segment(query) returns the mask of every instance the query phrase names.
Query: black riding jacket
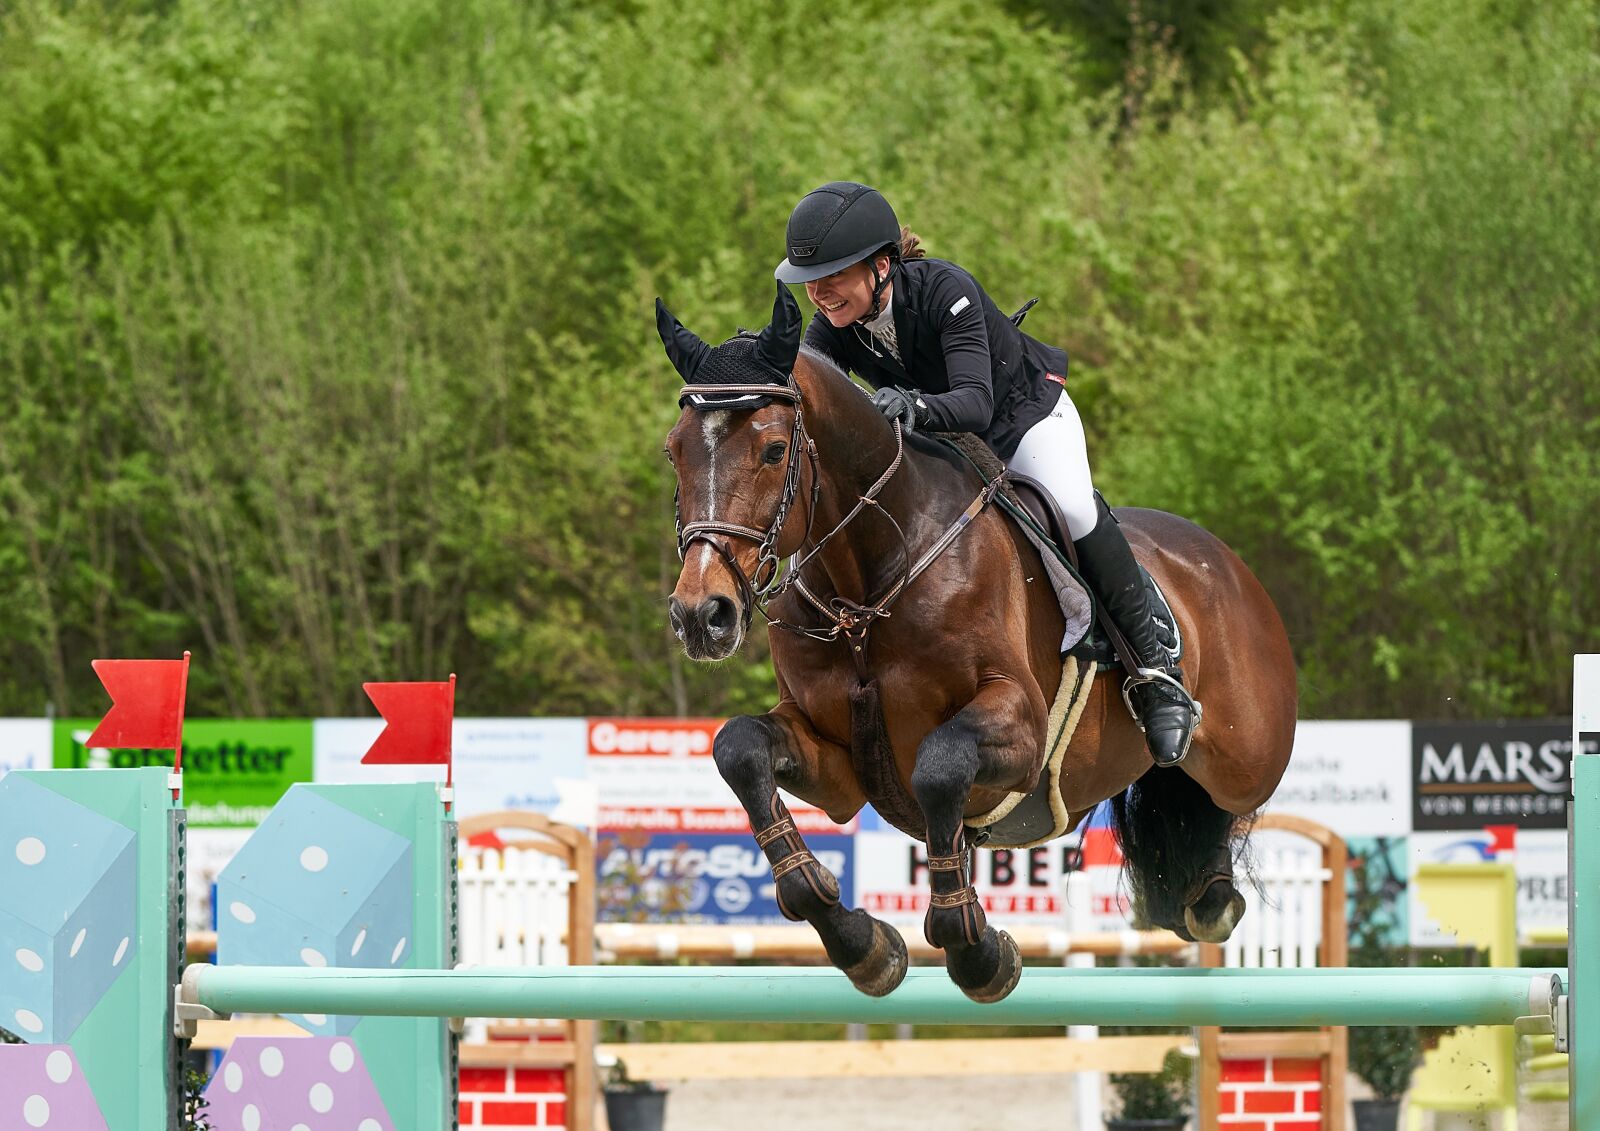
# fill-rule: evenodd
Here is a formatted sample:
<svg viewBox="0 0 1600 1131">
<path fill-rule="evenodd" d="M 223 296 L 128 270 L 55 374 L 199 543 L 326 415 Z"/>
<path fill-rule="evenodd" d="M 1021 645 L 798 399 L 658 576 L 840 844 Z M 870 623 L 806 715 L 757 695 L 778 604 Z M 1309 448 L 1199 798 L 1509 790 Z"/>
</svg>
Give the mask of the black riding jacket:
<svg viewBox="0 0 1600 1131">
<path fill-rule="evenodd" d="M 1065 350 L 1039 342 L 1022 332 L 966 271 L 951 262 L 934 259 L 912 259 L 896 265 L 891 302 L 901 364 L 861 325 L 835 329 L 819 310 L 804 335 L 807 343 L 876 387 L 897 386 L 920 389 L 929 412 L 931 431 L 976 432 L 1001 459 L 1010 459 L 1025 433 L 1054 409 L 1064 385 L 1068 361 Z"/>
</svg>

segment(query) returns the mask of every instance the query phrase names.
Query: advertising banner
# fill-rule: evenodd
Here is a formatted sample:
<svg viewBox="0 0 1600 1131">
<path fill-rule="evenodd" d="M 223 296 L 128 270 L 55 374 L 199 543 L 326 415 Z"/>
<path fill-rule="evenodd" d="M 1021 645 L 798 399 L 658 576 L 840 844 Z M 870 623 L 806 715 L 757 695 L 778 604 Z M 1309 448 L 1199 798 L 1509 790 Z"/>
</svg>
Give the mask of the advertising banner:
<svg viewBox="0 0 1600 1131">
<path fill-rule="evenodd" d="M 1409 832 L 1412 812 L 1411 725 L 1408 721 L 1302 721 L 1297 725 L 1292 756 L 1282 781 L 1264 809 L 1268 813 L 1295 815 L 1316 821 L 1344 837 L 1402 836 Z"/>
<path fill-rule="evenodd" d="M 1128 927 L 1128 904 L 1121 876 L 1121 859 L 1107 827 L 1094 825 L 1060 840 L 1030 849 L 979 849 L 974 852 L 974 884 L 987 916 L 1000 926 L 1011 924 L 1067 929 L 1069 916 L 1064 897 L 1064 878 L 1069 871 L 1087 870 L 1092 903 L 1088 909 L 1073 908 L 1072 922 L 1081 930 L 1119 930 Z M 875 831 L 856 834 L 856 887 L 860 906 L 875 916 L 898 925 L 920 927 L 929 902 L 926 847 L 897 831 Z"/>
<path fill-rule="evenodd" d="M 1565 928 L 1568 924 L 1568 882 L 1567 833 L 1563 830 L 1529 830 L 1508 825 L 1447 832 L 1419 832 L 1410 837 L 1410 864 L 1413 877 L 1421 864 L 1469 864 L 1508 860 L 1513 864 L 1517 882 L 1517 928 L 1520 936 L 1534 929 Z M 1414 885 L 1410 899 L 1410 944 L 1423 947 L 1452 947 L 1460 945 L 1455 936 L 1440 929 L 1416 897 Z"/>
<path fill-rule="evenodd" d="M 49 719 L 0 719 L 0 778 L 12 769 L 43 769 L 52 767 L 52 725 Z"/>
<path fill-rule="evenodd" d="M 600 832 L 597 847 L 597 914 L 601 921 L 755 924 L 786 923 L 778 907 L 768 862 L 747 831 L 728 834 L 687 834 L 633 830 Z M 838 878 L 843 903 L 854 905 L 854 837 L 836 834 L 808 834 L 805 841 L 820 863 Z"/>
<path fill-rule="evenodd" d="M 552 813 L 568 792 L 583 792 L 585 720 L 569 718 L 457 719 L 452 730 L 457 815 L 465 817 L 498 810 L 521 809 Z M 328 783 L 444 780 L 444 765 L 363 765 L 360 760 L 385 726 L 381 718 L 316 719 L 313 729 L 315 781 Z M 583 814 L 570 809 L 560 817 L 576 824 L 586 824 Z"/>
<path fill-rule="evenodd" d="M 1570 792 L 1571 727 L 1569 722 L 1511 721 L 1490 723 L 1416 723 L 1412 725 L 1413 827 L 1418 830 L 1477 830 L 1486 825 L 1511 824 L 1523 829 L 1564 829 Z"/>
<path fill-rule="evenodd" d="M 290 784 L 312 778 L 312 723 L 308 720 L 243 720 L 189 719 L 183 726 L 184 801 L 191 827 L 252 827 L 260 823 Z M 173 751 L 88 748 L 84 746 L 99 719 L 69 719 L 55 722 L 53 760 L 57 768 L 126 768 L 144 766 L 173 766 Z"/>
</svg>

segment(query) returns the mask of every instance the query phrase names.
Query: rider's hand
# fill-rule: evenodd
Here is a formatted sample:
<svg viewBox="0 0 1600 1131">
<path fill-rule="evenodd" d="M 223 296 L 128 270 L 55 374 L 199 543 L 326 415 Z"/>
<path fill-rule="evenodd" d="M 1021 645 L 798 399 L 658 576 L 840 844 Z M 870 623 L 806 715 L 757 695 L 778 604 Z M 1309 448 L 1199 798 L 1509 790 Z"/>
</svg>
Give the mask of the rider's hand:
<svg viewBox="0 0 1600 1131">
<path fill-rule="evenodd" d="M 904 430 L 910 432 L 928 423 L 929 415 L 926 404 L 917 391 L 888 386 L 876 391 L 872 397 L 872 404 L 891 422 L 899 419 Z"/>
</svg>

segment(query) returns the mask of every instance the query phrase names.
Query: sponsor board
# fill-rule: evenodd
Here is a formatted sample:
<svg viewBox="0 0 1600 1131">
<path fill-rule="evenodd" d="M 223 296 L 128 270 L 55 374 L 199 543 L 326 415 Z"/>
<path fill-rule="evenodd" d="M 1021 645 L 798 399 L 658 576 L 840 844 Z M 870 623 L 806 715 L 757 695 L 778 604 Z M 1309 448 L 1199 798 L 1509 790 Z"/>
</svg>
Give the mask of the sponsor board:
<svg viewBox="0 0 1600 1131">
<path fill-rule="evenodd" d="M 760 925 L 786 922 L 778 906 L 768 861 L 749 835 L 686 834 L 629 830 L 599 832 L 597 839 L 597 915 L 601 921 L 708 923 Z M 838 877 L 843 904 L 854 904 L 854 837 L 835 834 L 808 836 L 806 842 L 821 864 Z"/>
<path fill-rule="evenodd" d="M 13 769 L 47 769 L 53 765 L 52 740 L 52 722 L 47 719 L 0 719 L 0 778 Z"/>
<path fill-rule="evenodd" d="M 597 829 L 693 834 L 749 832 L 748 816 L 718 772 L 712 754 L 712 742 L 723 719 L 593 718 L 587 720 L 587 772 L 598 802 Z M 784 792 L 783 796 L 797 827 L 804 835 L 855 833 L 856 820 L 837 826 L 824 812 Z"/>
<path fill-rule="evenodd" d="M 1300 816 L 1317 822 L 1345 837 L 1403 836 L 1409 831 L 1412 811 L 1412 778 L 1410 770 L 1411 725 L 1408 721 L 1356 720 L 1348 721 L 1302 721 L 1297 725 L 1292 756 L 1281 781 L 1263 812 Z"/>
<path fill-rule="evenodd" d="M 580 783 L 585 775 L 585 720 L 572 718 L 457 719 L 452 729 L 456 813 L 463 816 L 509 809 L 551 812 L 562 800 L 564 783 Z M 364 765 L 359 761 L 386 724 L 380 718 L 316 719 L 313 729 L 316 781 L 330 783 L 444 780 L 444 765 Z"/>
<path fill-rule="evenodd" d="M 1089 877 L 1090 907 L 1073 909 L 1072 919 L 1080 930 L 1124 929 L 1128 926 L 1126 890 L 1121 880 L 1121 861 L 1107 827 L 1093 826 L 1053 842 L 1031 849 L 980 849 L 974 852 L 974 884 L 987 916 L 1000 926 L 1011 924 L 1065 928 L 1069 916 L 1063 893 L 1066 873 L 1083 869 Z M 856 887 L 860 906 L 873 915 L 901 926 L 920 928 L 929 900 L 926 846 L 897 831 L 863 832 L 856 835 Z"/>
<path fill-rule="evenodd" d="M 313 767 L 311 720 L 243 720 L 189 719 L 183 726 L 184 801 L 190 827 L 253 827 L 259 823 L 293 782 L 310 780 Z M 173 751 L 96 748 L 84 747 L 99 719 L 68 719 L 55 722 L 53 760 L 57 768 L 124 768 L 173 765 Z"/>
<path fill-rule="evenodd" d="M 1565 829 L 1571 786 L 1571 723 L 1551 721 L 1511 721 L 1490 723 L 1416 723 L 1412 725 L 1413 829 L 1473 831 L 1492 824 L 1512 824 L 1524 829 Z M 1595 745 L 1585 742 L 1585 752 L 1596 753 Z"/>
<path fill-rule="evenodd" d="M 1517 925 L 1519 933 L 1546 928 L 1565 928 L 1568 924 L 1568 882 L 1567 833 L 1563 830 L 1529 830 L 1507 825 L 1467 830 L 1418 832 L 1409 837 L 1411 875 L 1423 864 L 1467 864 L 1509 861 L 1515 869 L 1517 888 Z M 1410 945 L 1439 948 L 1459 946 L 1457 938 L 1434 923 L 1413 890 L 1410 897 Z"/>
</svg>

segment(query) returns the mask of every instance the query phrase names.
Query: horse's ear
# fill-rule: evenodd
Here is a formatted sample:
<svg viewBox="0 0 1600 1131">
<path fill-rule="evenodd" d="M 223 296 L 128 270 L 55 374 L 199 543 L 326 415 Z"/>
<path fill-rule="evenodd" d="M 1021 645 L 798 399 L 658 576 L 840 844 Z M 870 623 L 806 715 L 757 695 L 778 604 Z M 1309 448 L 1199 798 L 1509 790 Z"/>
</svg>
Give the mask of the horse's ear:
<svg viewBox="0 0 1600 1131">
<path fill-rule="evenodd" d="M 685 383 L 694 383 L 696 374 L 710 352 L 710 348 L 692 332 L 686 329 L 672 314 L 658 296 L 656 303 L 657 329 L 669 358 Z"/>
<path fill-rule="evenodd" d="M 786 377 L 792 373 L 801 340 L 802 320 L 798 305 L 786 285 L 780 281 L 777 285 L 777 293 L 771 322 L 760 334 L 758 340 L 758 352 L 761 358 Z"/>
</svg>

